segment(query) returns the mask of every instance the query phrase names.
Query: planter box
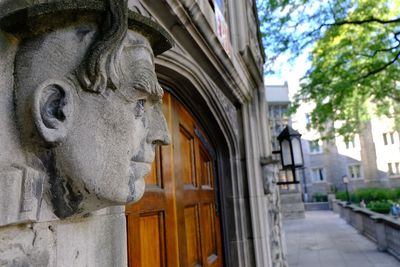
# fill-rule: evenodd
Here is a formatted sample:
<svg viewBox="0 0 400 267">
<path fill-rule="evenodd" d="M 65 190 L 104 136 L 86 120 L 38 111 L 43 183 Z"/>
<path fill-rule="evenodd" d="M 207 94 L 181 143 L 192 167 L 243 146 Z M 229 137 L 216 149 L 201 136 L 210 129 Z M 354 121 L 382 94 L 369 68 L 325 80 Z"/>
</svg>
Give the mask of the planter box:
<svg viewBox="0 0 400 267">
<path fill-rule="evenodd" d="M 400 260 L 400 221 L 389 216 L 384 215 L 362 208 L 352 205 L 348 205 L 344 202 L 333 200 L 332 203 L 333 211 L 338 214 L 362 234 L 377 244 L 378 250 L 388 252 Z"/>
</svg>

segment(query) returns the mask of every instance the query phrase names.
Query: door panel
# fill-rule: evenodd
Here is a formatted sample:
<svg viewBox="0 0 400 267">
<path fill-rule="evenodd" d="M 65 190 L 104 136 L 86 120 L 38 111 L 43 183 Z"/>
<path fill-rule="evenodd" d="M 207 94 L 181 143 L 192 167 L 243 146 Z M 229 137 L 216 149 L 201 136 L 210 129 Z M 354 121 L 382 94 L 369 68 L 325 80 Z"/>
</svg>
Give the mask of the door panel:
<svg viewBox="0 0 400 267">
<path fill-rule="evenodd" d="M 213 188 L 212 169 L 212 163 L 210 158 L 207 152 L 201 147 L 200 148 L 200 155 L 199 159 L 200 173 L 201 186 L 205 189 L 211 189 Z"/>
<path fill-rule="evenodd" d="M 182 166 L 181 168 L 183 179 L 185 185 L 190 185 L 194 187 L 196 186 L 195 174 L 194 165 L 195 167 L 194 160 L 194 138 L 192 134 L 181 124 L 179 131 L 179 139 L 181 142 L 179 147 L 180 151 L 180 155 L 183 157 L 181 162 Z"/>
<path fill-rule="evenodd" d="M 223 266 L 219 218 L 215 209 L 216 201 L 214 187 L 214 162 L 209 152 L 206 148 L 210 146 L 204 138 L 200 139 L 197 133 L 201 130 L 196 123 L 192 115 L 175 99 L 170 94 L 165 93 L 163 101 L 163 110 L 166 117 L 172 140 L 171 146 L 157 147 L 156 152 L 156 158 L 151 173 L 145 178 L 146 184 L 146 191 L 142 199 L 137 203 L 127 206 L 126 210 L 127 218 L 129 267 L 163 267 L 210 266 L 214 267 Z"/>
<path fill-rule="evenodd" d="M 177 236 L 176 232 L 177 224 L 175 219 L 176 213 L 174 193 L 175 191 L 172 158 L 172 146 L 164 146 L 156 148 L 155 162 L 153 163 L 152 170 L 145 179 L 146 185 L 146 190 L 144 196 L 139 202 L 126 206 L 127 224 L 128 246 L 128 262 L 129 266 L 142 267 L 153 267 L 180 266 L 179 259 Z M 163 100 L 163 111 L 167 120 L 169 131 L 172 130 L 171 120 L 172 114 L 172 101 L 170 95 L 166 94 Z"/>
<path fill-rule="evenodd" d="M 199 226 L 198 217 L 199 219 L 197 205 L 192 205 L 194 206 L 189 206 L 184 209 L 185 225 L 186 245 L 188 266 L 202 266 L 201 261 L 201 252 L 199 234 Z"/>
<path fill-rule="evenodd" d="M 163 186 L 162 181 L 162 171 L 161 152 L 161 147 L 157 146 L 156 148 L 156 152 L 155 159 L 152 165 L 151 171 L 147 177 L 145 178 L 147 187 L 151 186 L 155 187 L 159 187 L 161 188 Z"/>
<path fill-rule="evenodd" d="M 143 214 L 140 217 L 140 221 L 139 228 L 140 226 L 141 235 L 147 236 L 153 238 L 141 238 L 140 241 L 141 253 L 141 262 L 143 266 L 166 266 L 165 257 L 165 237 L 164 235 L 165 229 L 163 217 L 164 217 L 162 212 L 157 213 Z M 149 250 L 151 251 L 152 257 L 147 256 Z"/>
</svg>

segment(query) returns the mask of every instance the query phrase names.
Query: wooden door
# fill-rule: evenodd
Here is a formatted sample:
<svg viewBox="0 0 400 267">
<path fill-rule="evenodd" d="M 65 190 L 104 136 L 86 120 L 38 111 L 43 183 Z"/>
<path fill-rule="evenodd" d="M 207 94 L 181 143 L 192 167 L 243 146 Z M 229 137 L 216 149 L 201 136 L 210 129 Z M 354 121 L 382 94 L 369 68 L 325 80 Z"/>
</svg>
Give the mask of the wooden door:
<svg viewBox="0 0 400 267">
<path fill-rule="evenodd" d="M 168 146 L 158 147 L 156 151 L 156 159 L 151 172 L 146 178 L 146 191 L 142 199 L 136 204 L 128 205 L 126 209 L 128 233 L 128 261 L 130 267 L 175 267 L 208 266 L 212 267 L 223 266 L 220 227 L 220 221 L 216 210 L 215 169 L 212 149 L 204 133 L 197 124 L 193 117 L 180 102 L 173 98 L 170 94 L 166 93 L 163 100 L 164 102 L 163 109 L 172 138 L 172 144 Z"/>
</svg>

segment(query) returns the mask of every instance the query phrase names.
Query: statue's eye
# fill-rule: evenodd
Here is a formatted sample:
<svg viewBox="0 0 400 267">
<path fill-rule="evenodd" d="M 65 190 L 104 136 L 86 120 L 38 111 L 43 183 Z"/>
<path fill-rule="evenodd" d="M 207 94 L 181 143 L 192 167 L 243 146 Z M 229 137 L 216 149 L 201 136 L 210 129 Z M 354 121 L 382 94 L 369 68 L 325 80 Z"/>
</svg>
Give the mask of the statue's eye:
<svg viewBox="0 0 400 267">
<path fill-rule="evenodd" d="M 140 99 L 138 100 L 137 100 L 135 108 L 135 118 L 139 118 L 140 117 L 144 114 L 145 108 L 146 99 Z"/>
</svg>

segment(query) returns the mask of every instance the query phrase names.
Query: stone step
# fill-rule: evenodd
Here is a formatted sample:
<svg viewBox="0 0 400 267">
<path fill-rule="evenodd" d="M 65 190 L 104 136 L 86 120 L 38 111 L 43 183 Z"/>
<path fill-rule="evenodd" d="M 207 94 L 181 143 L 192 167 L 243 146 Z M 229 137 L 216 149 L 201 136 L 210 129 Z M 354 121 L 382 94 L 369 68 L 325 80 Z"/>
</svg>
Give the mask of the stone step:
<svg viewBox="0 0 400 267">
<path fill-rule="evenodd" d="M 304 212 L 305 211 L 304 204 L 303 202 L 301 193 L 297 192 L 290 193 L 284 192 L 286 193 L 281 193 L 280 198 L 281 196 L 281 205 L 282 215 L 284 219 L 288 219 L 303 218 L 305 217 Z"/>
<path fill-rule="evenodd" d="M 329 203 L 327 202 L 317 202 L 315 203 L 304 203 L 305 209 L 305 210 L 309 211 L 322 210 L 329 210 Z"/>
<path fill-rule="evenodd" d="M 305 210 L 304 205 L 305 204 L 301 202 L 297 202 L 295 203 L 286 203 L 282 204 L 281 202 L 281 207 L 286 209 L 289 210 Z"/>
<path fill-rule="evenodd" d="M 282 213 L 283 219 L 295 219 L 304 218 L 305 216 L 305 215 L 304 211 L 299 211 L 293 212 L 293 211 L 291 212 L 284 212 Z"/>
<path fill-rule="evenodd" d="M 281 201 L 281 203 L 292 203 L 303 202 L 301 193 L 285 193 L 280 195 Z"/>
<path fill-rule="evenodd" d="M 304 212 L 305 210 L 304 205 L 298 204 L 294 205 L 288 205 L 282 206 L 282 211 L 285 212 L 290 212 L 294 211 L 293 212 L 297 211 Z"/>
</svg>

